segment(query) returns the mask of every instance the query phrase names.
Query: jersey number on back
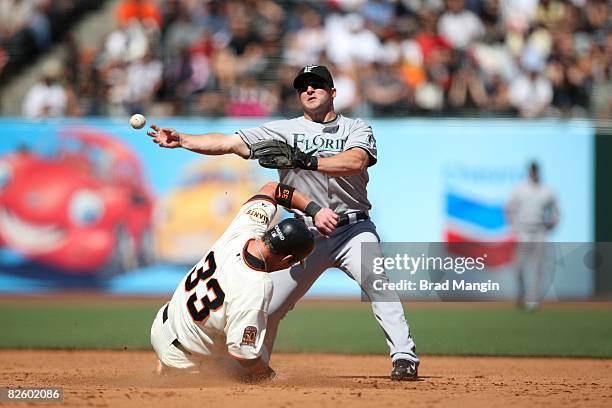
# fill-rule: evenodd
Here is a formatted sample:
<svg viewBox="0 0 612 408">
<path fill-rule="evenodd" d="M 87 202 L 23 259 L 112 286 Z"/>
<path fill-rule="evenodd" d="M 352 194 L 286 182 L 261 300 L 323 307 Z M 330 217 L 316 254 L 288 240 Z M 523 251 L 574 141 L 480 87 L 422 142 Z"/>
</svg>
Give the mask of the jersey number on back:
<svg viewBox="0 0 612 408">
<path fill-rule="evenodd" d="M 204 270 L 204 266 L 200 266 L 197 270 L 192 270 L 187 277 L 185 283 L 185 291 L 192 291 L 201 282 L 208 280 L 206 283 L 207 290 L 212 290 L 215 296 L 214 300 L 211 301 L 207 294 L 199 300 L 195 292 L 190 296 L 187 302 L 187 307 L 190 314 L 194 321 L 201 322 L 208 318 L 211 312 L 222 306 L 224 302 L 225 294 L 218 283 L 217 279 L 211 277 L 216 270 L 217 266 L 214 256 L 214 252 L 210 252 L 206 258 L 206 262 L 208 269 Z M 203 308 L 198 308 L 195 304 L 200 301 Z M 196 277 L 192 279 L 195 271 Z"/>
</svg>

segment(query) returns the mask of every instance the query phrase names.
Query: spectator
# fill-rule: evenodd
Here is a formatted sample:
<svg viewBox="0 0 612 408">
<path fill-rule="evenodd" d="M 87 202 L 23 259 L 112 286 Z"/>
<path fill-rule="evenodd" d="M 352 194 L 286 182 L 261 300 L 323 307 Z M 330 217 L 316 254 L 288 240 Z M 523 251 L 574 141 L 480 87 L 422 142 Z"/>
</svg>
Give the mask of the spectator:
<svg viewBox="0 0 612 408">
<path fill-rule="evenodd" d="M 388 27 L 393 21 L 395 16 L 394 3 L 384 0 L 369 0 L 361 7 L 360 12 L 367 21 L 371 22 L 380 27 Z"/>
<path fill-rule="evenodd" d="M 85 68 L 70 73 L 83 114 L 108 113 L 124 114 L 134 109 L 152 108 L 171 114 L 234 115 L 288 115 L 299 112 L 291 80 L 299 66 L 317 62 L 343 68 L 337 74 L 337 87 L 342 89 L 339 110 L 404 115 L 413 109 L 428 113 L 443 113 L 445 108 L 456 114 L 518 114 L 529 117 L 547 115 L 584 116 L 589 110 L 602 118 L 609 114 L 610 52 L 606 46 L 611 30 L 609 1 L 601 0 L 335 0 L 324 2 L 281 2 L 277 0 L 167 0 L 120 0 L 116 13 L 118 23 L 101 49 L 89 55 Z M 43 14 L 64 17 L 50 19 L 52 36 L 57 30 L 58 21 L 67 22 L 67 10 L 85 1 L 66 2 L 62 0 L 5 0 L 0 2 L 0 75 L 10 75 L 16 64 L 23 67 L 26 56 L 49 43 Z M 151 88 L 130 89 L 126 82 L 135 72 L 154 77 Z M 82 60 L 80 55 L 68 42 L 72 60 Z M 148 61 L 154 54 L 162 60 Z M 157 80 L 160 64 L 162 76 Z"/>
<path fill-rule="evenodd" d="M 161 13 L 156 3 L 151 0 L 122 0 L 117 8 L 117 20 L 120 26 L 126 26 L 130 24 L 135 20 L 136 20 L 142 23 L 147 23 L 154 22 L 159 28 L 162 23 Z"/>
<path fill-rule="evenodd" d="M 303 113 L 299 99 L 293 86 L 293 81 L 300 67 L 295 67 L 284 65 L 280 67 L 278 74 L 278 81 L 280 85 L 279 98 L 279 104 L 278 111 L 279 115 L 289 117 L 296 117 Z"/>
<path fill-rule="evenodd" d="M 367 26 L 366 22 L 362 16 L 356 13 L 352 13 L 345 16 L 336 15 L 327 19 L 326 27 L 327 37 L 335 40 L 328 41 L 326 53 L 328 59 L 338 66 L 351 66 L 354 64 L 358 66 L 363 66 L 371 64 L 377 60 L 378 52 L 381 46 L 381 42 L 377 35 Z"/>
<path fill-rule="evenodd" d="M 484 37 L 488 43 L 502 41 L 504 35 L 504 28 L 501 19 L 500 0 L 482 0 L 478 15 L 483 23 L 485 31 Z"/>
<path fill-rule="evenodd" d="M 447 41 L 455 48 L 461 50 L 466 49 L 474 40 L 478 39 L 484 35 L 484 27 L 478 16 L 465 8 L 464 0 L 446 0 L 446 10 L 442 15 L 438 23 L 438 31 L 443 38 Z"/>
<path fill-rule="evenodd" d="M 0 2 L 0 39 L 6 39 L 11 37 L 26 27 L 26 26 L 31 19 L 34 12 L 35 6 L 34 1 L 28 0 L 4 0 Z"/>
<path fill-rule="evenodd" d="M 549 28 L 553 28 L 561 22 L 565 17 L 568 12 L 565 2 L 556 0 L 541 0 L 539 4 L 536 9 L 536 20 L 544 25 Z"/>
<path fill-rule="evenodd" d="M 274 27 L 278 27 L 285 21 L 286 13 L 281 5 L 278 1 L 268 0 L 246 0 L 246 7 L 250 14 L 251 24 L 257 35 L 261 38 Z"/>
<path fill-rule="evenodd" d="M 512 106 L 518 110 L 520 116 L 527 118 L 532 118 L 542 116 L 551 104 L 553 93 L 551 82 L 542 74 L 544 63 L 540 57 L 534 53 L 526 53 L 523 58 L 522 64 L 525 72 L 517 77 L 510 85 L 509 95 Z"/>
<path fill-rule="evenodd" d="M 476 68 L 470 59 L 466 59 L 465 63 L 452 75 L 450 88 L 448 94 L 448 103 L 452 110 L 462 109 L 469 110 L 486 109 L 489 102 L 483 81 L 477 71 L 477 66 Z"/>
<path fill-rule="evenodd" d="M 247 10 L 242 7 L 237 7 L 232 12 L 231 18 L 229 22 L 230 32 L 231 37 L 228 46 L 229 49 L 235 56 L 240 57 L 247 52 L 250 47 L 257 47 L 261 40 L 257 34 L 251 28 Z"/>
<path fill-rule="evenodd" d="M 362 86 L 364 99 L 371 109 L 374 115 L 384 115 L 397 114 L 407 109 L 407 90 L 403 83 L 397 66 L 390 65 L 386 65 L 375 63 L 369 72 L 362 76 Z"/>
<path fill-rule="evenodd" d="M 440 83 L 439 78 L 434 78 L 431 74 L 431 72 L 427 72 L 427 78 L 425 82 L 416 89 L 414 98 L 417 109 L 421 112 L 437 112 L 442 111 L 444 104 L 444 90 Z"/>
<path fill-rule="evenodd" d="M 333 75 L 334 79 L 334 85 L 337 91 L 336 97 L 334 99 L 334 105 L 336 112 L 341 113 L 350 112 L 356 110 L 360 102 L 358 91 L 357 76 L 350 68 L 338 69 Z"/>
<path fill-rule="evenodd" d="M 273 88 L 259 84 L 254 76 L 246 76 L 239 79 L 236 85 L 230 91 L 230 97 L 226 107 L 226 112 L 227 116 L 242 117 L 266 117 L 276 110 L 278 102 L 277 94 Z"/>
<path fill-rule="evenodd" d="M 289 35 L 287 48 L 285 56 L 288 63 L 295 66 L 303 66 L 318 60 L 319 57 L 324 50 L 328 41 L 325 30 L 322 24 L 322 18 L 317 11 L 310 7 L 306 6 L 302 6 L 302 10 L 299 14 L 301 28 Z"/>
<path fill-rule="evenodd" d="M 416 36 L 416 42 L 420 45 L 423 58 L 425 64 L 429 65 L 432 58 L 436 58 L 431 55 L 434 54 L 443 60 L 442 62 L 446 64 L 450 62 L 450 55 L 451 43 L 446 40 L 443 35 L 437 33 L 436 27 L 438 24 L 438 20 L 437 15 L 429 11 L 424 11 L 420 16 L 419 21 L 421 30 Z"/>
<path fill-rule="evenodd" d="M 553 89 L 552 106 L 556 108 L 562 116 L 574 116 L 577 114 L 583 116 L 588 103 L 587 87 L 585 85 L 587 78 L 585 74 L 575 61 L 565 65 L 557 61 L 555 61 L 548 65 L 548 77 L 552 83 Z"/>
<path fill-rule="evenodd" d="M 515 112 L 510 102 L 509 93 L 509 87 L 505 80 L 498 74 L 494 74 L 491 78 L 485 85 L 485 89 L 487 93 L 487 97 L 489 104 L 486 110 L 492 113 L 504 115 L 509 115 Z"/>
<path fill-rule="evenodd" d="M 581 30 L 593 36 L 596 41 L 601 43 L 605 41 L 606 33 L 610 32 L 612 28 L 612 23 L 610 20 L 610 3 L 604 0 L 588 0 L 586 5 L 585 14 L 585 20 Z"/>
<path fill-rule="evenodd" d="M 108 35 L 103 51 L 103 58 L 106 63 L 125 62 L 140 59 L 149 51 L 151 44 L 155 42 L 152 31 L 147 31 L 146 27 L 136 20 L 129 24 L 129 25 L 117 28 Z"/>
<path fill-rule="evenodd" d="M 536 17 L 538 5 L 540 0 L 500 0 L 502 17 L 504 26 L 507 29 L 513 29 L 519 32 L 525 32 Z"/>
<path fill-rule="evenodd" d="M 125 76 L 126 80 L 125 86 L 125 109 L 128 114 L 146 112 L 148 106 L 152 104 L 155 94 L 161 85 L 162 73 L 162 64 L 160 60 L 154 57 L 151 51 L 148 51 L 142 59 L 131 62 L 127 67 Z"/>
<path fill-rule="evenodd" d="M 23 105 L 23 115 L 29 118 L 58 117 L 68 114 L 69 96 L 69 91 L 61 82 L 62 67 L 58 61 L 52 60 L 44 65 L 42 80 L 38 82 L 27 92 Z"/>
<path fill-rule="evenodd" d="M 183 5 L 179 7 L 177 15 L 172 23 L 168 25 L 165 31 L 165 35 L 163 41 L 164 49 L 168 62 L 172 64 L 172 58 L 180 53 L 183 49 L 188 48 L 201 36 L 203 31 L 201 27 L 197 25 L 191 16 L 188 9 Z"/>
</svg>

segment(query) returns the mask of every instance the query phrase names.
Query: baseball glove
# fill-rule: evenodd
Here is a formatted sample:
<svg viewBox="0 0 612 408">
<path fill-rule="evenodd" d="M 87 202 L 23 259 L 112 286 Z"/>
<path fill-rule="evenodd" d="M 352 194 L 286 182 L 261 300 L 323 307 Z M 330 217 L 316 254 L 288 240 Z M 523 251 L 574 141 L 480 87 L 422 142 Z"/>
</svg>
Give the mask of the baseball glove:
<svg viewBox="0 0 612 408">
<path fill-rule="evenodd" d="M 257 159 L 262 167 L 276 169 L 289 169 L 300 168 L 308 170 L 317 170 L 318 164 L 317 157 L 306 153 L 295 147 L 293 147 L 283 141 L 275 140 L 264 140 L 251 145 L 253 157 Z"/>
</svg>

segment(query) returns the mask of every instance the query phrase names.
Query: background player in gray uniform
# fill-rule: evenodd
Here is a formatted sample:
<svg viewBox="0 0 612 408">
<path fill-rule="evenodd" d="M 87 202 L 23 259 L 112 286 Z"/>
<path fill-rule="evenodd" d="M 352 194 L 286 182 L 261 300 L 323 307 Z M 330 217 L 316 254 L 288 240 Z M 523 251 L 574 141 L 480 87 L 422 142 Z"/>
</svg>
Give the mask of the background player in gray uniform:
<svg viewBox="0 0 612 408">
<path fill-rule="evenodd" d="M 333 102 L 336 92 L 331 75 L 325 66 L 306 66 L 300 70 L 293 83 L 304 111 L 303 117 L 287 120 L 272 121 L 256 128 L 238 130 L 235 135 L 227 136 L 217 133 L 201 135 L 185 135 L 173 129 L 163 129 L 154 124 L 148 133 L 159 146 L 169 148 L 182 147 L 202 154 L 213 155 L 233 153 L 245 158 L 257 158 L 253 152 L 260 141 L 275 140 L 295 146 L 300 153 L 290 169 L 279 169 L 280 182 L 295 186 L 322 205 L 330 208 L 340 215 L 336 231 L 328 238 L 318 235 L 314 252 L 307 258 L 304 269 L 300 266 L 270 274 L 274 284 L 274 292 L 270 306 L 266 344 L 269 359 L 280 320 L 309 289 L 322 272 L 331 267 L 338 267 L 356 281 L 371 301 L 374 314 L 383 331 L 388 343 L 393 364 L 391 378 L 397 380 L 416 380 L 419 362 L 399 298 L 393 293 L 377 294 L 371 284 L 374 279 L 372 266 L 361 264 L 361 243 L 379 243 L 375 227 L 369 217 L 370 203 L 367 196 L 368 168 L 377 162 L 377 146 L 371 127 L 361 119 L 351 119 L 335 113 Z M 312 219 L 296 213 L 307 225 L 312 226 Z"/>
<path fill-rule="evenodd" d="M 545 242 L 550 231 L 555 228 L 559 220 L 559 212 L 556 198 L 551 189 L 541 184 L 539 167 L 536 162 L 531 162 L 528 168 L 528 179 L 514 189 L 506 208 L 507 218 L 518 240 L 515 258 L 518 285 L 517 300 L 518 306 L 530 310 L 536 309 L 540 301 L 544 271 L 544 262 L 546 254 Z"/>
</svg>

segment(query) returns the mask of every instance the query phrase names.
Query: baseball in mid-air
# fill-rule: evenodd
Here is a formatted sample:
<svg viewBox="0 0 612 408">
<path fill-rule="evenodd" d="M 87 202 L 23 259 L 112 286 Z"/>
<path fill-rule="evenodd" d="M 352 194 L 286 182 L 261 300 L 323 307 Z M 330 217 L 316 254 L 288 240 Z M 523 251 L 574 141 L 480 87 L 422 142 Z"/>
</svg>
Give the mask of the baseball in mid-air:
<svg viewBox="0 0 612 408">
<path fill-rule="evenodd" d="M 146 118 L 141 114 L 135 114 L 130 117 L 129 124 L 135 129 L 140 129 L 144 127 L 146 123 Z"/>
</svg>

